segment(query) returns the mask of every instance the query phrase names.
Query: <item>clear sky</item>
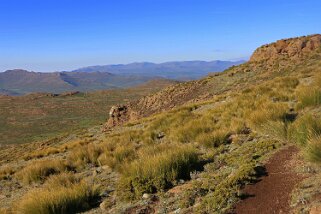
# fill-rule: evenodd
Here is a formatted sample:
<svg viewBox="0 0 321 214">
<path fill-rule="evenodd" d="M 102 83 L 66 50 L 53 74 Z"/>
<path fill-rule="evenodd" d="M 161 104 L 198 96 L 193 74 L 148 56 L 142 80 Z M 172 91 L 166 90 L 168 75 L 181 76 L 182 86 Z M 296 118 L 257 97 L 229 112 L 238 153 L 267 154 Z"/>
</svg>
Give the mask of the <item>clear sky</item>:
<svg viewBox="0 0 321 214">
<path fill-rule="evenodd" d="M 0 0 L 0 71 L 16 68 L 47 72 L 58 70 L 69 70 L 88 65 L 140 62 L 144 61 L 157 62 L 184 60 L 234 60 L 250 56 L 253 50 L 259 46 L 283 38 L 317 33 L 321 33 L 321 0 L 315 0 Z"/>
</svg>

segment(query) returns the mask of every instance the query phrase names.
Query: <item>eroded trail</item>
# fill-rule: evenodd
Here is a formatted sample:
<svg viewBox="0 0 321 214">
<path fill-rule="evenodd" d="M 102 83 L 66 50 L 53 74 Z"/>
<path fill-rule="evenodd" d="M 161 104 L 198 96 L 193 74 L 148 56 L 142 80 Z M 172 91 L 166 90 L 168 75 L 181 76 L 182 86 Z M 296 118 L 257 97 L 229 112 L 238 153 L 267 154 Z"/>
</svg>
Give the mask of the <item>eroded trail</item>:
<svg viewBox="0 0 321 214">
<path fill-rule="evenodd" d="M 296 184 L 298 184 L 303 178 L 302 176 L 294 172 L 292 168 L 288 164 L 294 157 L 298 153 L 298 149 L 294 146 L 290 146 L 279 151 L 272 156 L 265 166 L 267 174 L 266 176 L 261 177 L 261 181 L 251 185 L 247 185 L 244 189 L 244 192 L 249 196 L 243 200 L 237 205 L 235 209 L 235 213 L 240 214 L 257 214 L 290 213 L 290 195 Z"/>
</svg>

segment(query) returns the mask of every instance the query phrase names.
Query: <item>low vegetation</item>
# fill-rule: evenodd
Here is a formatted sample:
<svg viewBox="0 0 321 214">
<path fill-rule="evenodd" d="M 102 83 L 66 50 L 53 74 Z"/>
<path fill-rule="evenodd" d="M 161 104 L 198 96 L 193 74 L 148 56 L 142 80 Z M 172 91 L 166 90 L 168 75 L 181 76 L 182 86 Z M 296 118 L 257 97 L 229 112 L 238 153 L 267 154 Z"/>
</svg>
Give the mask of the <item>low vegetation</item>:
<svg viewBox="0 0 321 214">
<path fill-rule="evenodd" d="M 0 168 L 0 180 L 4 180 L 8 179 L 14 174 L 15 170 L 8 166 Z"/>
<path fill-rule="evenodd" d="M 197 152 L 192 147 L 173 146 L 167 145 L 169 146 L 158 146 L 146 149 L 140 152 L 139 158 L 135 161 L 124 166 L 121 173 L 122 175 L 119 185 L 119 192 L 122 197 L 128 199 L 139 198 L 145 193 L 154 193 L 159 191 L 163 191 L 168 188 L 173 186 L 178 179 L 190 179 L 190 173 L 196 166 L 198 162 Z"/>
<path fill-rule="evenodd" d="M 46 182 L 42 188 L 36 189 L 31 191 L 24 196 L 22 198 L 17 205 L 17 212 L 27 214 L 44 214 L 42 213 L 54 214 L 58 213 L 65 214 L 74 213 L 88 209 L 95 198 L 99 197 L 99 189 L 96 187 L 91 185 L 84 180 L 80 180 L 75 178 L 73 174 L 64 174 L 51 176 Z"/>
<path fill-rule="evenodd" d="M 63 172 L 71 170 L 70 166 L 67 165 L 64 161 L 58 160 L 46 160 L 42 161 L 35 161 L 31 163 L 27 166 L 15 174 L 17 178 L 25 184 L 29 184 L 35 182 L 40 182 L 44 181 L 47 177 L 54 174 L 58 174 Z"/>
<path fill-rule="evenodd" d="M 8 144 L 27 143 L 65 135 L 69 133 L 74 133 L 84 129 L 99 125 L 105 122 L 107 118 L 109 108 L 114 105 L 136 99 L 161 89 L 173 83 L 172 81 L 153 81 L 153 85 L 147 85 L 126 89 L 99 91 L 87 93 L 80 93 L 72 95 L 60 96 L 55 96 L 52 94 L 33 94 L 22 96 L 9 97 L 7 96 L 0 96 L 0 133 L 1 137 L 0 144 Z"/>
</svg>

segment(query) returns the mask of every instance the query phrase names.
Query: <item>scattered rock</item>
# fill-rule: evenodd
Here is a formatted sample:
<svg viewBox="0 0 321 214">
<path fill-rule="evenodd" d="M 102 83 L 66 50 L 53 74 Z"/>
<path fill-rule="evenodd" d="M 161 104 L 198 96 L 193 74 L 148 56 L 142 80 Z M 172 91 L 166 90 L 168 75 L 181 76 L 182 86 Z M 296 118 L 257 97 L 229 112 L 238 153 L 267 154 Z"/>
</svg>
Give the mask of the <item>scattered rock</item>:
<svg viewBox="0 0 321 214">
<path fill-rule="evenodd" d="M 173 213 L 175 214 L 179 214 L 181 212 L 181 208 L 176 209 Z"/>
<path fill-rule="evenodd" d="M 147 193 L 144 193 L 142 197 L 144 199 L 150 199 L 151 197 L 151 195 Z"/>
</svg>

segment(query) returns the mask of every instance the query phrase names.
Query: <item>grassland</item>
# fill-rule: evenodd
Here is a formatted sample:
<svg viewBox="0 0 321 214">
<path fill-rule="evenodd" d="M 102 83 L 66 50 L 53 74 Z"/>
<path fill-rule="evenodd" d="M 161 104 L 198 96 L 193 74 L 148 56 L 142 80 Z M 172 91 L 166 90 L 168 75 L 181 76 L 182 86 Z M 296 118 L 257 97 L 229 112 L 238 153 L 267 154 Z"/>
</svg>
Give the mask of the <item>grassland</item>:
<svg viewBox="0 0 321 214">
<path fill-rule="evenodd" d="M 32 94 L 18 97 L 6 96 L 0 96 L 0 136 L 1 134 L 0 144 L 6 144 L 25 143 L 48 138 L 66 135 L 66 134 L 104 123 L 108 116 L 108 112 L 111 106 L 114 105 L 127 102 L 157 91 L 174 82 L 163 80 L 153 81 L 144 85 L 129 89 L 100 91 L 87 93 L 80 93 L 72 95 L 65 95 L 55 96 L 52 94 Z"/>
</svg>

